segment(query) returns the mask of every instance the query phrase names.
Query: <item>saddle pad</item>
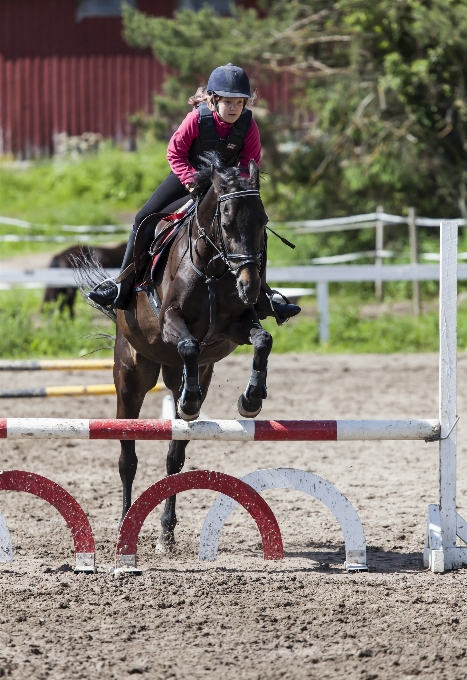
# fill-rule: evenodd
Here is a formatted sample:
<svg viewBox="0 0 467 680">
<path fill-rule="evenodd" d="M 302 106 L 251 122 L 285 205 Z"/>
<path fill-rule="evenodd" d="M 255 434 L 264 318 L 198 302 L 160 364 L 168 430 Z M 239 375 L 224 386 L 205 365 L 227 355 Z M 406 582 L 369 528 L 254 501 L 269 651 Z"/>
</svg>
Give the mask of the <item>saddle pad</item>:
<svg viewBox="0 0 467 680">
<path fill-rule="evenodd" d="M 155 279 L 157 265 L 161 258 L 162 254 L 166 251 L 167 247 L 171 244 L 182 223 L 178 222 L 174 224 L 161 235 L 162 237 L 160 241 L 157 246 L 157 252 L 153 255 L 152 260 L 150 272 L 150 279 L 153 280 Z"/>
</svg>

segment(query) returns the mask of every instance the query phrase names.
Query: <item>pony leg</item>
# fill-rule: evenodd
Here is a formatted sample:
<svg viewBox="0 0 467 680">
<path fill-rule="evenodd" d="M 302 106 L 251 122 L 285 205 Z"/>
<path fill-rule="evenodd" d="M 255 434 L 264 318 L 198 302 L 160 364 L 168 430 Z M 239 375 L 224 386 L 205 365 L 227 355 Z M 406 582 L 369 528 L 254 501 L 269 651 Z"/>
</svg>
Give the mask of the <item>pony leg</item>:
<svg viewBox="0 0 467 680">
<path fill-rule="evenodd" d="M 138 418 L 146 394 L 157 382 L 161 365 L 151 362 L 135 352 L 118 329 L 115 350 L 114 379 L 117 393 L 117 418 Z M 136 474 L 138 461 L 135 449 L 135 441 L 127 441 L 121 440 L 121 453 L 119 459 L 119 471 L 122 484 L 122 521 L 131 504 L 132 486 Z"/>
<path fill-rule="evenodd" d="M 191 421 L 197 418 L 201 409 L 202 397 L 202 391 L 199 382 L 198 358 L 200 353 L 200 344 L 189 332 L 185 321 L 178 310 L 172 307 L 165 311 L 163 330 L 162 334 L 164 342 L 171 344 L 176 344 L 179 354 L 183 361 L 183 380 L 177 405 L 177 413 L 186 421 Z"/>
<path fill-rule="evenodd" d="M 260 413 L 262 406 L 262 401 L 267 398 L 267 390 L 266 383 L 268 358 L 272 348 L 272 336 L 261 327 L 251 329 L 250 338 L 254 348 L 254 352 L 252 370 L 246 390 L 239 398 L 238 403 L 238 412 L 244 417 L 255 417 Z"/>
<path fill-rule="evenodd" d="M 170 549 L 174 546 L 175 542 L 174 530 L 177 523 L 176 510 L 176 494 L 166 500 L 164 509 L 161 519 L 162 532 L 156 546 L 156 550 L 162 553 Z M 189 440 L 182 440 L 180 441 L 171 441 L 167 457 L 167 474 L 170 475 L 178 473 L 182 470 L 185 462 L 185 453 Z M 173 391 L 174 404 L 180 396 L 181 392 L 181 388 L 180 384 L 181 376 L 180 370 L 175 369 L 163 366 L 163 380 L 167 387 Z M 213 364 L 200 367 L 200 379 L 203 395 L 203 402 L 207 393 L 212 376 L 213 370 Z"/>
<path fill-rule="evenodd" d="M 252 344 L 254 349 L 253 363 L 250 378 L 245 392 L 239 396 L 238 409 L 241 416 L 246 417 L 255 417 L 261 411 L 263 399 L 267 398 L 266 382 L 268 359 L 273 343 L 272 336 L 261 326 L 255 311 L 249 311 L 229 327 L 228 338 L 237 344 Z"/>
</svg>

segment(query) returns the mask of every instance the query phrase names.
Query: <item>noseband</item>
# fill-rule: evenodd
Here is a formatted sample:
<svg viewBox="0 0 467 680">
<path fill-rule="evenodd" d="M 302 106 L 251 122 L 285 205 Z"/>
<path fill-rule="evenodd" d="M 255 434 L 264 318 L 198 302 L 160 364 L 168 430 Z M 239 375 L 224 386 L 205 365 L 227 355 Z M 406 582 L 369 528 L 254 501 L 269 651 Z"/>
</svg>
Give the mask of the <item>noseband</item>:
<svg viewBox="0 0 467 680">
<path fill-rule="evenodd" d="M 197 241 L 201 238 L 212 246 L 217 253 L 207 264 L 206 268 L 218 259 L 222 259 L 226 265 L 227 269 L 218 279 L 223 277 L 226 273 L 230 272 L 236 275 L 240 269 L 249 264 L 255 264 L 260 272 L 262 268 L 263 252 L 251 254 L 230 253 L 227 249 L 223 235 L 220 208 L 221 203 L 234 199 L 249 196 L 260 196 L 260 191 L 252 189 L 250 190 L 244 190 L 222 195 L 217 198 L 216 211 L 211 224 L 211 234 L 214 230 L 214 223 L 217 222 L 216 235 L 217 244 L 209 237 L 199 222 L 198 213 L 199 201 L 196 202 L 195 211 L 195 218 L 199 236 L 192 246 L 192 233 L 189 234 L 190 250 L 190 263 L 194 270 L 201 276 L 207 280 L 215 277 L 209 277 L 195 266 L 193 260 L 192 247 L 200 259 L 202 259 L 197 248 Z M 237 266 L 232 266 L 230 261 L 238 261 Z"/>
</svg>

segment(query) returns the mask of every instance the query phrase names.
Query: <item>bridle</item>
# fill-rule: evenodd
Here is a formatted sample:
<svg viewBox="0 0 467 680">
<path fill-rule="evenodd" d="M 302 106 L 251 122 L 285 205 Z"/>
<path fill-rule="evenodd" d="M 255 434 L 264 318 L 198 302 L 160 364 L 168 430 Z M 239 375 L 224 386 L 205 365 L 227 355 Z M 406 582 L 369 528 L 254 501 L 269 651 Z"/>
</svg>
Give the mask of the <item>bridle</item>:
<svg viewBox="0 0 467 680">
<path fill-rule="evenodd" d="M 217 199 L 216 211 L 210 226 L 211 235 L 214 231 L 214 225 L 217 221 L 216 236 L 217 244 L 209 237 L 205 229 L 200 225 L 198 216 L 199 200 L 196 201 L 194 217 L 198 232 L 197 238 L 193 242 L 192 234 L 193 218 L 190 222 L 189 233 L 190 263 L 193 269 L 207 282 L 211 280 L 219 280 L 229 272 L 237 275 L 240 269 L 249 264 L 255 264 L 261 274 L 263 263 L 263 251 L 252 254 L 230 253 L 227 249 L 223 234 L 220 207 L 223 202 L 241 197 L 252 196 L 260 196 L 260 191 L 251 189 L 233 192 L 229 194 L 220 195 Z M 202 262 L 203 259 L 198 250 L 197 244 L 200 238 L 211 245 L 216 253 L 206 264 L 203 271 L 194 265 L 193 254 L 193 249 Z M 218 259 L 222 259 L 227 268 L 219 277 L 208 276 L 207 271 L 208 267 Z M 238 261 L 237 266 L 232 266 L 231 261 Z"/>
<path fill-rule="evenodd" d="M 217 243 L 209 236 L 199 222 L 198 211 L 200 200 L 196 200 L 194 214 L 188 223 L 188 236 L 190 264 L 196 273 L 204 280 L 208 287 L 210 316 L 209 328 L 200 345 L 206 346 L 215 328 L 216 320 L 216 309 L 215 284 L 227 274 L 231 273 L 236 276 L 241 269 L 248 264 L 255 264 L 261 277 L 263 266 L 263 251 L 252 254 L 230 253 L 227 249 L 223 235 L 220 208 L 221 204 L 226 201 L 247 196 L 260 196 L 260 191 L 251 189 L 234 192 L 218 196 L 216 210 L 210 226 L 211 235 L 215 231 L 216 236 L 214 238 Z M 204 266 L 204 271 L 196 266 L 193 259 L 193 250 L 202 263 L 203 259 L 198 250 L 197 243 L 201 239 L 210 244 L 216 253 Z M 219 258 L 227 265 L 225 271 L 219 276 L 208 276 L 207 269 Z M 196 221 L 198 236 L 193 240 L 193 221 Z M 231 261 L 238 261 L 237 266 L 232 266 Z M 213 228 L 217 221 L 217 229 Z"/>
</svg>

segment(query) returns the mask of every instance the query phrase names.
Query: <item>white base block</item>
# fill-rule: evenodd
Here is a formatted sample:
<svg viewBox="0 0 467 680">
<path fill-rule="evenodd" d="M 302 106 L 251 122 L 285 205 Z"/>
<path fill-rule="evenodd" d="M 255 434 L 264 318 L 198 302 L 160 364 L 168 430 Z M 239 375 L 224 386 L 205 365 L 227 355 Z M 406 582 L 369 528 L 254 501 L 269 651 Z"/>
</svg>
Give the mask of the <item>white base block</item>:
<svg viewBox="0 0 467 680">
<path fill-rule="evenodd" d="M 112 568 L 110 569 L 110 573 L 112 573 L 116 577 L 120 575 L 126 575 L 137 576 L 142 575 L 142 570 L 138 568 L 134 567 L 121 567 L 119 568 Z"/>
<path fill-rule="evenodd" d="M 362 564 L 356 564 L 348 563 L 346 560 L 344 563 L 344 568 L 347 572 L 351 573 L 360 572 L 368 572 L 369 570 L 367 566 Z"/>
<path fill-rule="evenodd" d="M 434 573 L 444 573 L 445 567 L 444 550 L 431 550 L 429 556 L 429 566 L 430 570 Z"/>
<path fill-rule="evenodd" d="M 443 537 L 441 528 L 439 506 L 431 503 L 428 507 L 428 515 L 426 541 L 423 556 L 423 561 L 425 568 L 429 568 L 433 573 L 444 573 L 446 570 L 455 569 L 467 566 L 467 546 L 455 546 L 445 547 L 443 544 Z M 466 542 L 467 536 L 466 521 L 457 513 L 457 524 L 456 533 L 457 537 Z"/>
<path fill-rule="evenodd" d="M 83 552 L 75 554 L 75 566 L 74 573 L 96 573 L 95 558 L 95 553 L 86 553 Z"/>
<path fill-rule="evenodd" d="M 127 555 L 116 555 L 116 566 L 110 570 L 115 576 L 123 574 L 134 575 L 142 575 L 142 570 L 137 567 L 137 558 L 136 554 L 129 554 Z"/>
</svg>

